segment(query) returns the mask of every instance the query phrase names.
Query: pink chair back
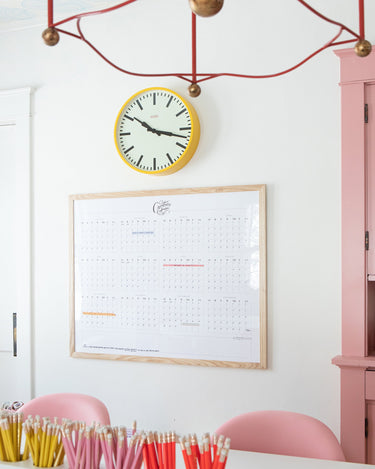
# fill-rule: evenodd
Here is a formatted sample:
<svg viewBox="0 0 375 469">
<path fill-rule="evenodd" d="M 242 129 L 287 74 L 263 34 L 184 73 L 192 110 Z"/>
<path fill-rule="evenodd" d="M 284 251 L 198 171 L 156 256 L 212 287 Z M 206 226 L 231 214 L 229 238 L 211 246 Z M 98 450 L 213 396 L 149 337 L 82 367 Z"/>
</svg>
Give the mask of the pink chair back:
<svg viewBox="0 0 375 469">
<path fill-rule="evenodd" d="M 231 448 L 241 450 L 322 459 L 345 461 L 345 457 L 342 448 L 333 432 L 322 422 L 312 417 L 298 413 L 283 411 L 257 411 L 243 414 L 235 417 L 225 423 L 216 430 L 216 434 L 231 438 Z"/>
<path fill-rule="evenodd" d="M 92 396 L 83 394 L 71 393 L 57 393 L 38 397 L 26 403 L 20 408 L 18 412 L 23 412 L 25 419 L 31 414 L 34 418 L 37 414 L 41 417 L 57 418 L 60 424 L 62 418 L 86 422 L 87 425 L 91 425 L 93 421 L 105 425 L 110 425 L 110 417 L 107 409 L 103 402 Z"/>
</svg>

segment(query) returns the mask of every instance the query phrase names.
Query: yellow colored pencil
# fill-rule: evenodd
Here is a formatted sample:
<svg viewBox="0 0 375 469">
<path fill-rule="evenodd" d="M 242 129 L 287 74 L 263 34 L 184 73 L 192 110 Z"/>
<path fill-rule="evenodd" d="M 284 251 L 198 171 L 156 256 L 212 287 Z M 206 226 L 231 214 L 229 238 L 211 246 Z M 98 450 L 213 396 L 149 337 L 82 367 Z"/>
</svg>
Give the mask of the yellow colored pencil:
<svg viewBox="0 0 375 469">
<path fill-rule="evenodd" d="M 44 428 L 44 432 L 43 447 L 41 451 L 41 453 L 40 466 L 45 467 L 46 467 L 46 460 L 48 449 L 48 443 L 50 439 L 49 430 L 48 426 L 45 426 Z"/>
<path fill-rule="evenodd" d="M 42 432 L 41 431 L 40 425 L 38 423 L 34 423 L 34 433 L 33 437 L 34 447 L 34 457 L 35 457 L 34 461 L 34 465 L 38 466 L 39 464 L 40 450 L 40 442 L 39 438 L 40 438 Z"/>
<path fill-rule="evenodd" d="M 21 453 L 22 433 L 22 427 L 23 415 L 24 414 L 20 413 L 15 415 L 17 415 L 17 460 L 19 461 L 21 458 Z"/>
<path fill-rule="evenodd" d="M 7 419 L 1 419 L 0 424 L 1 430 L 5 444 L 6 451 L 11 462 L 16 462 L 16 458 L 12 442 L 11 432 L 12 430 Z"/>
<path fill-rule="evenodd" d="M 9 416 L 9 419 L 11 431 L 10 433 L 11 439 L 11 444 L 15 451 L 16 447 L 17 437 L 17 418 L 16 414 L 11 415 L 13 416 Z"/>
<path fill-rule="evenodd" d="M 58 443 L 58 430 L 57 426 L 54 426 L 51 438 L 51 443 L 49 451 L 49 455 L 47 463 L 47 467 L 52 467 L 53 461 L 54 461 L 54 457 Z"/>
<path fill-rule="evenodd" d="M 4 461 L 6 460 L 6 456 L 3 440 L 1 433 L 0 434 L 0 458 L 3 462 Z"/>
<path fill-rule="evenodd" d="M 39 466 L 43 466 L 43 462 L 45 445 L 46 436 L 45 425 L 43 425 L 41 435 L 39 439 L 40 443 L 39 454 Z"/>
<path fill-rule="evenodd" d="M 1 439 L 3 444 L 5 459 L 5 461 L 11 461 L 10 451 L 9 448 L 8 443 L 5 432 L 0 423 L 0 429 Z"/>
<path fill-rule="evenodd" d="M 56 467 L 62 464 L 64 459 L 65 454 L 64 449 L 63 443 L 61 440 L 57 448 L 55 460 L 53 464 L 53 467 Z"/>
<path fill-rule="evenodd" d="M 34 438 L 34 432 L 32 426 L 28 424 L 24 424 L 24 430 L 26 438 L 25 449 L 27 445 L 28 450 L 30 450 L 32 459 L 34 464 L 35 464 L 35 459 Z"/>
<path fill-rule="evenodd" d="M 26 435 L 26 438 L 23 452 L 22 457 L 22 459 L 23 461 L 28 459 L 30 454 L 29 444 L 29 440 Z"/>
</svg>

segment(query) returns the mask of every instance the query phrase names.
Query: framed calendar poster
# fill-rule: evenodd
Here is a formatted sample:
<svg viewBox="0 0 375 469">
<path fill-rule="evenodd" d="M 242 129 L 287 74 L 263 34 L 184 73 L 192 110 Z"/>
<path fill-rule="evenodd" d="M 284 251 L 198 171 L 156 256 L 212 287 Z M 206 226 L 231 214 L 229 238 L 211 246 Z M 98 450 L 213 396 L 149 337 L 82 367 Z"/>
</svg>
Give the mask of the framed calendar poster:
<svg viewBox="0 0 375 469">
<path fill-rule="evenodd" d="M 151 361 L 195 365 L 252 368 L 266 368 L 266 189 L 265 185 L 254 185 L 168 190 L 76 195 L 70 196 L 71 234 L 71 355 L 75 357 Z"/>
</svg>

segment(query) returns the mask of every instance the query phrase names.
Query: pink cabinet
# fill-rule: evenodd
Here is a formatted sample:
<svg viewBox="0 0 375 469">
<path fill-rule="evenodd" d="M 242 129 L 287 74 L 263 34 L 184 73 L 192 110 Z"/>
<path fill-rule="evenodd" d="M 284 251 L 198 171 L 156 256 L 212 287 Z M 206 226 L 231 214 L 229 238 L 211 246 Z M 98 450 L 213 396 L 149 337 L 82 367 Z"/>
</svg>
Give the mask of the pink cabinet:
<svg viewBox="0 0 375 469">
<path fill-rule="evenodd" d="M 347 460 L 354 462 L 365 462 L 375 464 L 375 51 L 366 58 L 358 58 L 351 49 L 336 51 L 340 59 L 340 74 L 342 121 L 342 355 L 335 357 L 331 362 L 340 367 L 341 383 L 341 441 Z"/>
</svg>

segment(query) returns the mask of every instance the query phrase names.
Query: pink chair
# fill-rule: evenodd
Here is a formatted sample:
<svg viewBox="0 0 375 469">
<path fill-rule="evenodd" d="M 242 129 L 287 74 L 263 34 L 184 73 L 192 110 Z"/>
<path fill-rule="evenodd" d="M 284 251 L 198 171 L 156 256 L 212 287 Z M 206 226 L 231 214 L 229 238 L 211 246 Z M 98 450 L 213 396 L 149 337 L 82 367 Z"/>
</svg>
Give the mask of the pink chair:
<svg viewBox="0 0 375 469">
<path fill-rule="evenodd" d="M 34 418 L 36 414 L 42 417 L 58 418 L 60 424 L 62 418 L 67 418 L 72 420 L 83 421 L 88 425 L 91 425 L 93 421 L 97 422 L 103 425 L 110 425 L 110 419 L 109 413 L 103 402 L 92 396 L 74 393 L 58 393 L 41 396 L 33 399 L 22 406 L 17 412 L 23 412 L 25 419 L 31 414 Z"/>
<path fill-rule="evenodd" d="M 332 431 L 322 422 L 312 417 L 297 413 L 285 411 L 257 411 L 247 413 L 234 417 L 222 425 L 216 430 L 216 434 L 231 438 L 231 445 L 232 449 L 312 458 L 345 461 L 345 457 L 341 446 Z"/>
</svg>

